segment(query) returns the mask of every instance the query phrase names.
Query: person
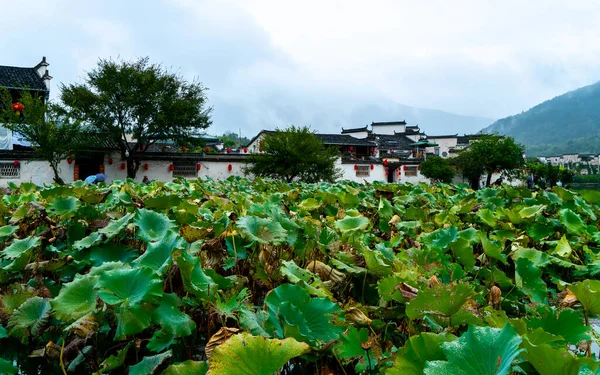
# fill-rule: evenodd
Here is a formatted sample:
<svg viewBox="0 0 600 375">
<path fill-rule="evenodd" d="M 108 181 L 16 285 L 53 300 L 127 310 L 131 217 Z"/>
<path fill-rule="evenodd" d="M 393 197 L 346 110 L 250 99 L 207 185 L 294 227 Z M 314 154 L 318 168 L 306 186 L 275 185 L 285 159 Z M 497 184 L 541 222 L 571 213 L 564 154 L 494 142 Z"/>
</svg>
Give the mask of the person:
<svg viewBox="0 0 600 375">
<path fill-rule="evenodd" d="M 86 183 L 93 184 L 100 182 L 104 182 L 105 181 L 107 177 L 105 174 L 101 173 L 98 174 L 89 176 L 84 180 Z"/>
<path fill-rule="evenodd" d="M 142 182 L 142 183 L 147 185 L 150 184 L 150 181 L 147 176 L 144 176 Z"/>
</svg>

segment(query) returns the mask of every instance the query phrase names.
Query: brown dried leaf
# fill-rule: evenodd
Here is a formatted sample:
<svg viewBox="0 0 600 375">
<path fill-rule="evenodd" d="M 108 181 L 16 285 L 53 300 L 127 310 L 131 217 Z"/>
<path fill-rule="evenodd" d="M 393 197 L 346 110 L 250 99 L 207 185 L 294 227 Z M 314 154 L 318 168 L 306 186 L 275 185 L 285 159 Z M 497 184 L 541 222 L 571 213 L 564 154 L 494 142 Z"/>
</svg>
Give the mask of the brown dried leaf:
<svg viewBox="0 0 600 375">
<path fill-rule="evenodd" d="M 428 279 L 428 286 L 431 288 L 436 285 L 442 284 L 441 283 L 438 278 L 434 275 L 432 277 Z"/>
<path fill-rule="evenodd" d="M 347 320 L 351 322 L 355 323 L 359 325 L 368 325 L 373 321 L 359 309 L 355 307 L 351 307 L 344 314 Z"/>
<path fill-rule="evenodd" d="M 205 349 L 206 357 L 210 360 L 213 350 L 217 347 L 222 344 L 234 334 L 240 330 L 235 328 L 222 327 L 219 331 L 212 336 L 206 345 Z"/>
<path fill-rule="evenodd" d="M 494 308 L 494 309 L 498 309 L 500 305 L 500 300 L 502 293 L 499 287 L 498 287 L 494 285 L 490 290 L 490 292 L 488 304 Z"/>
<path fill-rule="evenodd" d="M 336 283 L 342 283 L 345 279 L 345 275 L 341 272 L 329 266 L 322 262 L 316 260 L 310 262 L 306 268 L 309 271 L 318 275 L 322 281 L 326 281 L 330 280 Z"/>
<path fill-rule="evenodd" d="M 567 293 L 560 303 L 561 308 L 562 307 L 571 307 L 578 303 L 578 300 L 576 296 L 568 289 L 566 289 Z"/>
<path fill-rule="evenodd" d="M 96 321 L 95 316 L 91 313 L 90 313 L 80 318 L 67 327 L 66 326 L 65 331 L 73 333 L 78 336 L 83 338 L 96 332 L 98 328 L 98 324 Z"/>
<path fill-rule="evenodd" d="M 393 289 L 401 292 L 402 297 L 408 300 L 411 300 L 417 297 L 418 291 L 419 290 L 403 282 L 401 282 Z"/>
</svg>

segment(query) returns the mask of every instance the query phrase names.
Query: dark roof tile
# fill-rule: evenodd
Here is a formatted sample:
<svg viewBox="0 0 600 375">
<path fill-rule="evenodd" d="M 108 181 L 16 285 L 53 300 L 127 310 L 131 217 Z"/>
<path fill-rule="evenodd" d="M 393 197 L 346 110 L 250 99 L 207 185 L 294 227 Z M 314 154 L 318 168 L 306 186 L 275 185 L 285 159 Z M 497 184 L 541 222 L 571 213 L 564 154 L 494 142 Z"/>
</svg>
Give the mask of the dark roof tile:
<svg viewBox="0 0 600 375">
<path fill-rule="evenodd" d="M 39 91 L 47 91 L 47 89 L 43 79 L 42 79 L 34 68 L 27 68 L 4 66 L 0 66 L 0 87 L 4 87 L 14 89 L 23 89 Z"/>
<path fill-rule="evenodd" d="M 374 142 L 364 139 L 355 138 L 349 135 L 343 134 L 315 134 L 322 140 L 323 144 L 328 145 L 337 145 L 360 146 L 377 146 Z"/>
</svg>

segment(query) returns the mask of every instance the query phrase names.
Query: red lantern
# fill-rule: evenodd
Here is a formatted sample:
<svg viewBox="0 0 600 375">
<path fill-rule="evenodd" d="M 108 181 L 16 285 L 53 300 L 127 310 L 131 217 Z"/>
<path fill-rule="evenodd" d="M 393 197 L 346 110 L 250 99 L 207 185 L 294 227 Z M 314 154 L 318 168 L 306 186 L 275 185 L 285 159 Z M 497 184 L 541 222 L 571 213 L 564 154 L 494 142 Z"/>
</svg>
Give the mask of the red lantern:
<svg viewBox="0 0 600 375">
<path fill-rule="evenodd" d="M 247 153 L 248 149 L 249 148 L 245 148 L 243 149 L 244 153 Z"/>
<path fill-rule="evenodd" d="M 182 148 L 183 153 L 184 152 L 188 151 L 187 150 L 187 149 L 184 145 Z"/>
<path fill-rule="evenodd" d="M 126 163 L 124 162 L 123 161 L 120 165 L 120 169 L 123 170 L 127 169 L 126 168 Z"/>
<path fill-rule="evenodd" d="M 421 170 L 421 165 L 418 165 L 418 170 Z"/>
<path fill-rule="evenodd" d="M 19 167 L 20 166 L 20 162 L 19 160 L 15 160 L 14 159 L 13 164 L 15 167 Z"/>
<path fill-rule="evenodd" d="M 24 109 L 24 105 L 19 102 L 15 103 L 12 106 L 13 111 L 15 111 L 17 116 L 20 115 L 20 111 L 21 113 Z"/>
<path fill-rule="evenodd" d="M 384 166 L 387 166 L 389 163 L 387 159 L 386 158 L 383 162 Z"/>
<path fill-rule="evenodd" d="M 354 165 L 354 170 L 357 171 L 358 169 L 358 165 Z"/>
<path fill-rule="evenodd" d="M 141 144 L 140 146 L 139 144 L 139 150 L 142 151 L 143 151 L 144 147 L 145 146 Z"/>
<path fill-rule="evenodd" d="M 354 149 L 354 147 L 353 146 L 349 146 L 349 151 L 353 151 Z"/>
<path fill-rule="evenodd" d="M 143 169 L 147 171 L 149 168 L 149 167 L 148 163 L 145 163 L 143 167 L 145 168 Z"/>
<path fill-rule="evenodd" d="M 72 156 L 69 156 L 67 159 L 68 164 L 72 164 L 73 160 Z"/>
<path fill-rule="evenodd" d="M 230 153 L 231 152 L 231 148 L 228 147 L 226 150 L 227 153 Z"/>
<path fill-rule="evenodd" d="M 374 166 L 372 163 L 370 166 L 371 171 L 372 170 L 374 170 Z"/>
<path fill-rule="evenodd" d="M 206 154 L 207 153 L 210 151 L 210 147 L 206 147 L 205 150 Z"/>
<path fill-rule="evenodd" d="M 370 152 L 373 153 L 374 153 L 375 149 L 374 147 L 370 147 Z"/>
<path fill-rule="evenodd" d="M 263 149 L 261 148 L 259 148 L 259 152 L 263 152 Z"/>
<path fill-rule="evenodd" d="M 406 172 L 407 167 L 405 164 L 403 167 L 404 172 L 405 170 Z"/>
<path fill-rule="evenodd" d="M 113 159 L 109 157 L 107 160 L 109 165 L 112 165 L 113 163 Z"/>
<path fill-rule="evenodd" d="M 170 164 L 168 168 L 169 171 L 174 171 L 174 164 Z"/>
<path fill-rule="evenodd" d="M 199 163 L 197 163 L 197 171 L 200 171 L 201 167 L 201 164 Z"/>
<path fill-rule="evenodd" d="M 231 163 L 230 165 L 229 163 L 228 167 L 228 171 L 231 172 L 233 168 Z"/>
</svg>

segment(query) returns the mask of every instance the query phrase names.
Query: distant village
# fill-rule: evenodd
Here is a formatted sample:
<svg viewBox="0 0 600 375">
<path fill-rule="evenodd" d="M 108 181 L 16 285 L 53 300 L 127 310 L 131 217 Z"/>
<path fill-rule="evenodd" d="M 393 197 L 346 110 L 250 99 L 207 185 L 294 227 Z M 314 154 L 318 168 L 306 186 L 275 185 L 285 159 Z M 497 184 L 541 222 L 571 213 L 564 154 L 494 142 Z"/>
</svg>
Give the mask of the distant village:
<svg viewBox="0 0 600 375">
<path fill-rule="evenodd" d="M 325 145 L 338 148 L 341 155 L 335 166 L 342 171 L 342 179 L 361 182 L 366 181 L 408 182 L 415 183 L 428 181 L 420 172 L 420 165 L 427 157 L 436 156 L 447 158 L 455 157 L 459 151 L 468 147 L 479 135 L 460 135 L 456 134 L 436 135 L 425 134 L 417 125 L 412 125 L 403 120 L 391 122 L 376 122 L 357 128 L 342 129 L 339 134 L 317 134 Z M 201 150 L 188 150 L 170 142 L 155 143 L 142 154 L 141 167 L 135 179 L 170 181 L 177 177 L 223 179 L 233 176 L 245 176 L 246 159 L 250 154 L 262 152 L 261 141 L 271 131 L 263 130 L 253 137 L 248 144 L 235 149 L 227 147 L 217 138 L 207 137 L 202 138 L 205 147 Z M 38 160 L 30 144 L 8 130 L 0 127 L 0 186 L 6 186 L 10 182 L 18 183 L 28 181 L 38 184 L 51 183 L 54 176 L 46 161 Z M 128 174 L 118 146 L 104 140 L 99 135 L 95 146 L 83 153 L 77 153 L 64 160 L 59 167 L 62 180 L 67 183 L 84 179 L 89 175 L 103 173 L 108 176 L 108 181 L 125 179 Z M 0 86 L 8 89 L 16 95 L 19 90 L 25 89 L 48 98 L 50 93 L 49 64 L 44 57 L 35 67 L 0 66 Z M 598 174 L 600 163 L 598 155 L 563 155 L 540 158 L 540 161 L 576 170 L 581 174 Z"/>
</svg>

